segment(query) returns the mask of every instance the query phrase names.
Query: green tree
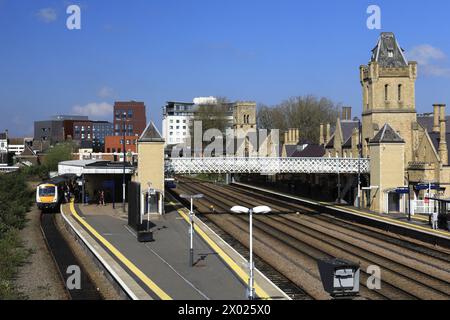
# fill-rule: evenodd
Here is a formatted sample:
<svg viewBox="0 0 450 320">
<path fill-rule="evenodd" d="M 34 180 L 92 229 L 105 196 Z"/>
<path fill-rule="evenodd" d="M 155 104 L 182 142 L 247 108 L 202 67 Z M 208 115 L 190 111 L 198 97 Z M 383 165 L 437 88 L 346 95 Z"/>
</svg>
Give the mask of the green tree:
<svg viewBox="0 0 450 320">
<path fill-rule="evenodd" d="M 72 160 L 72 153 L 77 152 L 77 146 L 72 142 L 64 142 L 56 145 L 49 150 L 44 159 L 43 164 L 49 171 L 57 171 L 59 162 L 65 161 Z"/>
<path fill-rule="evenodd" d="M 18 231 L 24 227 L 26 222 L 26 213 L 32 205 L 34 192 L 28 186 L 27 181 L 28 177 L 26 173 L 22 171 L 0 175 L 0 300 L 23 298 L 13 283 L 19 267 L 25 262 L 30 252 L 23 247 Z"/>
</svg>

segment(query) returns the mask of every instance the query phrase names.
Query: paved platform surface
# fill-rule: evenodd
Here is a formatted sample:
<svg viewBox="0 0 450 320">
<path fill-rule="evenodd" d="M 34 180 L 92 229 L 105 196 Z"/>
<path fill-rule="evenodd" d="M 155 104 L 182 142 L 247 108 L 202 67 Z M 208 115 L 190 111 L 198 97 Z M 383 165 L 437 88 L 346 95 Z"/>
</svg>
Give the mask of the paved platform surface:
<svg viewBox="0 0 450 320">
<path fill-rule="evenodd" d="M 155 299 L 160 299 L 162 294 L 155 294 L 155 286 L 166 295 L 161 298 L 191 300 L 239 300 L 246 299 L 246 286 L 205 242 L 197 236 L 194 241 L 195 253 L 195 267 L 189 267 L 189 240 L 188 225 L 180 215 L 169 206 L 166 215 L 152 217 L 151 222 L 153 226 L 155 242 L 142 244 L 137 241 L 135 232 L 127 224 L 127 216 L 119 209 L 114 209 L 110 206 L 93 206 L 74 205 L 73 208 L 85 223 L 80 223 L 85 231 L 89 232 L 100 244 L 106 252 L 110 254 L 149 295 Z"/>
<path fill-rule="evenodd" d="M 357 208 L 349 205 L 338 205 L 334 203 L 314 200 L 309 199 L 295 195 L 285 190 L 277 190 L 269 186 L 253 185 L 246 183 L 241 183 L 235 182 L 234 184 L 281 195 L 286 197 L 324 206 L 367 217 L 413 229 L 440 237 L 450 239 L 450 232 L 442 229 L 434 230 L 431 227 L 429 217 L 428 215 L 418 214 L 413 215 L 410 222 L 408 218 L 408 215 L 400 213 L 379 213 L 364 209 Z"/>
</svg>

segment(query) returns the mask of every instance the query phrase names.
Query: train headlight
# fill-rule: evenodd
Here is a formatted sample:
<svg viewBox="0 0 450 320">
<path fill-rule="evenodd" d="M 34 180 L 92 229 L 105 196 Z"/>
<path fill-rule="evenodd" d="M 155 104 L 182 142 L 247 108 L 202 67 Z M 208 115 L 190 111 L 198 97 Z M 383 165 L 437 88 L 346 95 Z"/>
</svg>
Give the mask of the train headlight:
<svg viewBox="0 0 450 320">
<path fill-rule="evenodd" d="M 356 297 L 359 293 L 359 287 L 360 269 L 359 265 L 353 263 L 342 259 L 327 259 L 318 261 L 319 270 L 324 289 L 333 297 L 337 298 L 342 297 Z"/>
</svg>

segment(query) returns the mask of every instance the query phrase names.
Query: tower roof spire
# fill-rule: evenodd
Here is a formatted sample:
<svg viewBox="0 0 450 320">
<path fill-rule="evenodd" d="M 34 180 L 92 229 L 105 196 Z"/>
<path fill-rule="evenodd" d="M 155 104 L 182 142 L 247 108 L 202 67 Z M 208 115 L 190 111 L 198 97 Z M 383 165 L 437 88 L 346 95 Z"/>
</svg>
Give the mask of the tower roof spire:
<svg viewBox="0 0 450 320">
<path fill-rule="evenodd" d="M 371 61 L 376 62 L 382 67 L 390 68 L 397 67 L 408 67 L 408 62 L 404 54 L 404 50 L 400 47 L 393 32 L 382 32 L 376 46 L 372 51 L 372 56 Z"/>
</svg>

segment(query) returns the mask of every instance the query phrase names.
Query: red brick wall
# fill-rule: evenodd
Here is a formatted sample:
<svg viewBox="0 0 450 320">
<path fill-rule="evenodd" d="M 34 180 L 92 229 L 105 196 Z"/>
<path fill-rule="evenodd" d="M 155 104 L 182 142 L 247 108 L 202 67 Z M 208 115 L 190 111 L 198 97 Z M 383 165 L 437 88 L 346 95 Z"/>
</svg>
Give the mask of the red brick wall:
<svg viewBox="0 0 450 320">
<path fill-rule="evenodd" d="M 123 145 L 121 144 L 122 136 L 109 136 L 105 138 L 105 147 L 104 152 L 107 153 L 119 152 L 119 148 L 121 153 L 122 151 L 123 153 Z M 126 144 L 126 151 L 128 152 L 132 152 L 136 153 L 137 151 L 137 141 L 139 137 L 135 136 L 126 136 L 126 141 L 130 142 Z"/>
<path fill-rule="evenodd" d="M 127 135 L 129 135 L 128 129 L 128 125 L 133 125 L 133 130 L 132 135 L 136 135 L 140 136 L 145 129 L 147 124 L 146 115 L 146 108 L 144 102 L 137 102 L 132 101 L 128 102 L 115 102 L 114 109 L 113 120 L 114 126 L 115 134 L 117 134 L 116 129 L 117 124 L 121 129 L 124 121 L 121 119 L 117 119 L 116 114 L 118 111 L 121 116 L 124 111 L 127 115 L 126 121 L 127 131 Z M 132 117 L 129 117 L 129 112 L 132 111 Z M 120 131 L 119 135 L 123 135 L 122 131 Z"/>
</svg>

